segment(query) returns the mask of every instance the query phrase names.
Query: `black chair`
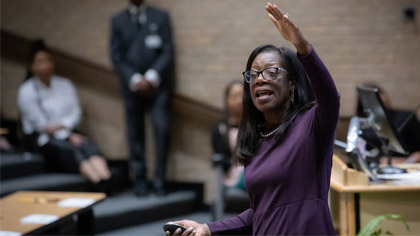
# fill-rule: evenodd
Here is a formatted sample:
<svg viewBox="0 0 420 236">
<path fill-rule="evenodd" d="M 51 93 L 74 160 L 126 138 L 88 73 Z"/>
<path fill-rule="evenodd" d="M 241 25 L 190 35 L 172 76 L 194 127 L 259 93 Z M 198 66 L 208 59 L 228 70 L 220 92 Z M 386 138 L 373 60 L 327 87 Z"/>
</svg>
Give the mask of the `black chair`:
<svg viewBox="0 0 420 236">
<path fill-rule="evenodd" d="M 212 159 L 213 165 L 215 169 L 216 179 L 216 196 L 212 206 L 212 216 L 213 220 L 219 220 L 223 219 L 226 212 L 232 212 L 239 213 L 247 209 L 250 205 L 248 196 L 246 192 L 242 190 L 235 188 L 228 188 L 224 186 L 223 181 L 223 177 L 226 167 L 230 165 L 230 158 L 224 155 L 220 154 L 213 154 Z"/>
</svg>

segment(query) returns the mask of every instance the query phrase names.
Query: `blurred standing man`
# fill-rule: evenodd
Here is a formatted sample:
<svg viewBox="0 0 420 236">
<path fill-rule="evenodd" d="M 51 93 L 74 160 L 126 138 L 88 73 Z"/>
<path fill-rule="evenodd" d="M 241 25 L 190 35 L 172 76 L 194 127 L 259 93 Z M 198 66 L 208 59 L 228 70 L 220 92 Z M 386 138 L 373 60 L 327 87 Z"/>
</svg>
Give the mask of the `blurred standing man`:
<svg viewBox="0 0 420 236">
<path fill-rule="evenodd" d="M 170 22 L 169 15 L 163 11 L 146 5 L 143 0 L 130 0 L 129 8 L 114 16 L 111 21 L 111 32 L 110 51 L 113 64 L 120 78 L 120 86 L 125 103 L 125 107 L 131 167 L 135 173 L 134 192 L 137 196 L 143 196 L 149 193 L 146 180 L 145 143 L 145 130 L 144 119 L 146 111 L 150 110 L 154 127 L 157 158 L 155 176 L 153 183 L 153 189 L 157 195 L 165 195 L 164 185 L 166 173 L 166 163 L 169 146 L 169 128 L 168 130 L 172 77 L 172 72 L 174 56 Z"/>
</svg>

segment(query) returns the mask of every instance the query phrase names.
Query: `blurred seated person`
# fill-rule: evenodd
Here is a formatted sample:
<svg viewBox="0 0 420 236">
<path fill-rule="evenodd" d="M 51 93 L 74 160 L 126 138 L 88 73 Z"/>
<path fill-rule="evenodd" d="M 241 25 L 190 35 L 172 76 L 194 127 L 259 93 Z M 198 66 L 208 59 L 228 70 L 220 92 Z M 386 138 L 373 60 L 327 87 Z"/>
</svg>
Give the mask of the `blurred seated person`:
<svg viewBox="0 0 420 236">
<path fill-rule="evenodd" d="M 420 123 L 416 115 L 416 111 L 408 111 L 396 109 L 392 108 L 390 98 L 386 92 L 379 86 L 373 83 L 366 83 L 362 86 L 370 88 L 377 88 L 381 99 L 390 116 L 392 122 L 397 129 L 400 136 L 406 147 L 408 152 L 408 156 L 403 154 L 393 153 L 392 163 L 416 163 L 420 162 Z M 376 135 L 370 135 L 369 133 L 374 131 L 367 131 L 364 138 L 365 138 L 367 142 L 379 148 L 381 144 L 380 140 L 377 139 Z M 357 108 L 357 115 L 360 117 L 367 117 L 363 110 L 363 107 L 359 99 L 358 101 Z M 386 163 L 386 158 L 381 158 L 380 163 Z"/>
<path fill-rule="evenodd" d="M 1 133 L 2 131 L 0 138 L 0 152 L 11 152 L 13 151 L 13 147 L 9 141 L 6 136 L 3 136 L 3 132 L 6 133 L 6 129 L 1 128 Z"/>
<path fill-rule="evenodd" d="M 224 185 L 227 187 L 232 187 L 245 190 L 244 179 L 244 166 L 240 166 L 232 165 L 231 158 L 235 147 L 238 130 L 242 115 L 242 100 L 243 86 L 241 81 L 234 81 L 229 83 L 225 89 L 224 98 L 225 110 L 225 114 L 223 119 L 219 121 L 212 127 L 211 136 L 212 145 L 214 154 L 220 154 L 226 158 L 224 161 L 225 166 L 224 167 L 225 172 L 224 175 Z"/>
<path fill-rule="evenodd" d="M 0 152 L 9 153 L 13 153 L 18 151 L 19 141 L 19 139 L 17 133 L 18 121 L 4 117 L 3 113 L 0 107 L 0 116 L 1 120 L 0 122 L 1 126 L 0 131 Z"/>
<path fill-rule="evenodd" d="M 97 147 L 90 139 L 83 135 L 74 131 L 75 127 L 81 121 L 81 111 L 75 87 L 69 79 L 54 74 L 54 61 L 52 56 L 46 48 L 41 46 L 33 51 L 30 62 L 30 70 L 29 77 L 20 87 L 18 93 L 18 103 L 26 144 L 26 148 L 32 151 L 39 151 L 46 159 L 47 165 L 50 170 L 77 173 L 79 172 L 97 187 L 97 191 L 106 191 L 108 181 L 112 177 L 106 161 L 101 155 Z"/>
</svg>

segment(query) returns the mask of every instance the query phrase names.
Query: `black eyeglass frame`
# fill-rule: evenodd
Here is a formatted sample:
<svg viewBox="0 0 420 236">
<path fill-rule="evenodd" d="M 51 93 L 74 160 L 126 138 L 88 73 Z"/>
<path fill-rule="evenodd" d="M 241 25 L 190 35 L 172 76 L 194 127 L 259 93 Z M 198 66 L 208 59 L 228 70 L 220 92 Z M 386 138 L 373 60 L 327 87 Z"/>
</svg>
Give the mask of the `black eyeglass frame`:
<svg viewBox="0 0 420 236">
<path fill-rule="evenodd" d="M 242 73 L 246 82 L 250 84 L 255 82 L 255 81 L 260 75 L 261 74 L 264 80 L 269 81 L 271 81 L 277 79 L 279 72 L 279 71 L 283 71 L 287 73 L 287 70 L 283 68 L 279 67 L 269 67 L 260 71 L 252 70 L 245 71 Z M 274 79 L 266 79 L 264 76 L 264 71 L 268 70 L 269 69 L 276 69 L 276 75 Z M 255 72 L 257 73 L 257 77 L 253 80 L 251 82 L 250 74 L 251 72 Z"/>
</svg>

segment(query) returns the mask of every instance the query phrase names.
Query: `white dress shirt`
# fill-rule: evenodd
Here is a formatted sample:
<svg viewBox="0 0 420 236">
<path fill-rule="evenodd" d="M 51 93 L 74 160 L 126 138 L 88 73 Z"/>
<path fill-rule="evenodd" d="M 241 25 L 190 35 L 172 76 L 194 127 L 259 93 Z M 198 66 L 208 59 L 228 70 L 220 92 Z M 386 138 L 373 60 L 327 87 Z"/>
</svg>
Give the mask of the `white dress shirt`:
<svg viewBox="0 0 420 236">
<path fill-rule="evenodd" d="M 54 138 L 62 140 L 67 138 L 75 127 L 81 120 L 81 111 L 75 87 L 69 79 L 55 75 L 51 77 L 49 88 L 36 77 L 32 77 L 21 85 L 18 92 L 18 105 L 20 112 L 23 128 L 23 132 L 26 134 L 31 134 L 35 132 L 39 133 L 38 144 L 41 146 L 45 144 L 49 141 L 49 136 L 44 131 L 44 127 L 47 125 L 60 124 L 65 128 L 57 131 L 53 134 Z"/>
</svg>

